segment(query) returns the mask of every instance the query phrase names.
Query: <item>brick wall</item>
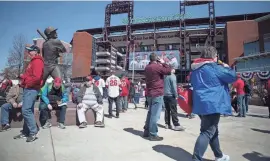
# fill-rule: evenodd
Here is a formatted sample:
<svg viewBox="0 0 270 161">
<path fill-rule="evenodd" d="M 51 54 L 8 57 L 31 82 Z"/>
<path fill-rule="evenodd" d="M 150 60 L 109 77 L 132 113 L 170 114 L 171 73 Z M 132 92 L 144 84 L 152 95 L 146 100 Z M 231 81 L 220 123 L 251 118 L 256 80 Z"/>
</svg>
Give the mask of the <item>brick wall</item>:
<svg viewBox="0 0 270 161">
<path fill-rule="evenodd" d="M 258 23 L 252 20 L 249 20 L 245 21 L 241 21 L 227 22 L 226 25 L 226 38 L 227 42 L 225 42 L 225 46 L 228 58 L 228 63 L 230 66 L 234 64 L 234 58 L 241 56 L 244 52 L 244 42 L 251 39 L 258 38 Z"/>
<path fill-rule="evenodd" d="M 92 43 L 93 39 L 92 35 L 91 35 L 86 32 L 75 32 L 73 38 L 73 54 L 72 73 L 72 78 L 78 77 L 82 77 L 86 76 L 91 73 L 90 72 L 92 56 Z"/>
</svg>

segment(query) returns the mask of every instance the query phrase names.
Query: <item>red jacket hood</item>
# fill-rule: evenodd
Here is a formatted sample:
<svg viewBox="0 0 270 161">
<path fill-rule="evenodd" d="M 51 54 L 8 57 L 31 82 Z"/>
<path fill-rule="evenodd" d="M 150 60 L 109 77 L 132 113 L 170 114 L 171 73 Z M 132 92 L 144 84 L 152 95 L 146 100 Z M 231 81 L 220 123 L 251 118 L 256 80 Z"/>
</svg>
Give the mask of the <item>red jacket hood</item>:
<svg viewBox="0 0 270 161">
<path fill-rule="evenodd" d="M 34 56 L 31 60 L 32 61 L 36 59 L 39 59 L 43 61 L 44 63 L 44 60 L 42 56 L 38 55 Z"/>
<path fill-rule="evenodd" d="M 216 62 L 213 60 L 215 59 L 210 59 L 200 58 L 196 58 L 198 59 L 194 59 L 193 63 L 191 65 L 191 69 L 194 70 L 198 69 L 199 68 L 205 64 L 212 63 Z"/>
</svg>

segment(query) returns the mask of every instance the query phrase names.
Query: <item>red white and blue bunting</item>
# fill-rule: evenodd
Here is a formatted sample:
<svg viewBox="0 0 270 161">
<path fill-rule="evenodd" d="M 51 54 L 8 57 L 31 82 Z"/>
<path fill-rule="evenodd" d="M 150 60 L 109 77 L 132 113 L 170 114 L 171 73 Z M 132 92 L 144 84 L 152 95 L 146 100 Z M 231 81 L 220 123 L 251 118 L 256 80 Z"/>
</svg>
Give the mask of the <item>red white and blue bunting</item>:
<svg viewBox="0 0 270 161">
<path fill-rule="evenodd" d="M 258 72 L 256 73 L 259 78 L 262 79 L 269 79 L 270 77 L 270 71 L 267 71 L 263 72 Z"/>
<path fill-rule="evenodd" d="M 252 78 L 253 78 L 254 73 L 252 72 L 244 72 L 242 73 L 241 74 L 241 78 L 247 81 L 251 79 Z"/>
<path fill-rule="evenodd" d="M 260 79 L 264 79 L 262 80 L 269 79 L 270 77 L 270 71 L 267 71 L 263 72 L 245 72 L 241 73 L 241 77 L 242 79 L 247 81 L 253 78 L 254 74 L 256 74 L 256 76 Z"/>
</svg>

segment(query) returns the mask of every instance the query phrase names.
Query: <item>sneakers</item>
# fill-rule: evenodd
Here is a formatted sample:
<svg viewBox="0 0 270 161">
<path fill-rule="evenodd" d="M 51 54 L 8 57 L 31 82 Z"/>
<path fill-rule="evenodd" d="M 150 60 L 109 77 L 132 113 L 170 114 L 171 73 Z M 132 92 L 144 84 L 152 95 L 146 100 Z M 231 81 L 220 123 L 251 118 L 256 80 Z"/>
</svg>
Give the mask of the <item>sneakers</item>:
<svg viewBox="0 0 270 161">
<path fill-rule="evenodd" d="M 144 131 L 143 136 L 145 138 L 146 138 L 150 136 L 149 133 L 150 132 Z"/>
<path fill-rule="evenodd" d="M 26 142 L 32 142 L 36 140 L 37 138 L 37 136 L 35 135 L 31 135 L 28 137 L 27 138 Z"/>
<path fill-rule="evenodd" d="M 149 139 L 151 141 L 162 141 L 163 139 L 163 137 L 155 136 L 150 136 Z"/>
<path fill-rule="evenodd" d="M 65 129 L 66 128 L 64 124 L 63 123 L 59 123 L 58 126 L 58 128 L 63 129 Z"/>
<path fill-rule="evenodd" d="M 99 121 L 95 122 L 94 126 L 97 127 L 105 127 L 104 123 L 100 122 L 102 121 Z"/>
<path fill-rule="evenodd" d="M 4 125 L 2 125 L 2 129 L 1 127 L 0 132 L 8 131 L 11 130 L 11 126 L 8 124 Z"/>
<path fill-rule="evenodd" d="M 223 154 L 222 158 L 216 158 L 215 161 L 230 161 L 230 157 L 227 155 Z"/>
<path fill-rule="evenodd" d="M 114 115 L 110 115 L 107 117 L 111 119 L 113 116 Z"/>
<path fill-rule="evenodd" d="M 26 138 L 26 136 L 25 135 L 21 133 L 21 134 L 18 135 L 13 137 L 15 140 L 20 139 Z"/>
<path fill-rule="evenodd" d="M 175 126 L 174 129 L 176 131 L 185 131 L 185 128 L 184 127 L 179 125 L 180 126 Z"/>
<path fill-rule="evenodd" d="M 86 122 L 82 122 L 79 126 L 79 128 L 86 128 L 87 127 L 87 123 Z"/>
<path fill-rule="evenodd" d="M 167 124 L 165 125 L 165 129 L 172 129 L 172 126 L 171 126 Z"/>
<path fill-rule="evenodd" d="M 51 127 L 52 125 L 48 120 L 42 127 L 43 129 L 47 129 Z"/>
</svg>

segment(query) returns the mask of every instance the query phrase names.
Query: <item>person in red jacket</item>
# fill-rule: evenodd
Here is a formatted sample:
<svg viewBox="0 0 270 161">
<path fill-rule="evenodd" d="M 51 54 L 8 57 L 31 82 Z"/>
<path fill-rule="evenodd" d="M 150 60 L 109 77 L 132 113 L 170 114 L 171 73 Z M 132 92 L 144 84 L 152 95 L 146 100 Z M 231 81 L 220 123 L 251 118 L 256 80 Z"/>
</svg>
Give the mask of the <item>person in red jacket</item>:
<svg viewBox="0 0 270 161">
<path fill-rule="evenodd" d="M 4 95 L 5 98 L 5 94 L 8 93 L 9 90 L 13 85 L 12 81 L 8 78 L 5 78 L 2 82 L 0 89 L 0 93 L 1 91 Z"/>
<path fill-rule="evenodd" d="M 124 76 L 122 76 L 121 81 L 121 86 L 122 90 L 120 94 L 120 108 L 122 109 L 122 113 L 123 112 L 127 111 L 128 107 L 128 99 L 130 84 L 129 79 Z"/>
<path fill-rule="evenodd" d="M 24 120 L 23 131 L 22 129 L 21 134 L 20 134 L 14 137 L 14 139 L 19 139 L 27 137 L 26 143 L 27 142 L 31 142 L 37 139 L 36 135 L 38 132 L 38 128 L 36 125 L 36 123 L 34 115 L 34 107 L 36 99 L 37 96 L 43 84 L 43 78 L 44 62 L 42 56 L 40 56 L 40 50 L 37 46 L 33 45 L 30 47 L 26 47 L 26 50 L 28 50 L 28 55 L 31 59 L 31 60 L 25 71 L 25 73 L 20 76 L 21 78 L 21 85 L 24 89 L 23 94 L 23 98 L 22 113 Z"/>
<path fill-rule="evenodd" d="M 234 84 L 233 83 L 233 87 L 236 89 L 237 95 L 237 104 L 239 111 L 239 115 L 238 113 L 237 117 L 246 117 L 246 113 L 245 98 L 244 86 L 245 84 L 243 80 L 242 81 L 241 76 L 239 73 L 237 76 L 238 78 Z"/>
</svg>

